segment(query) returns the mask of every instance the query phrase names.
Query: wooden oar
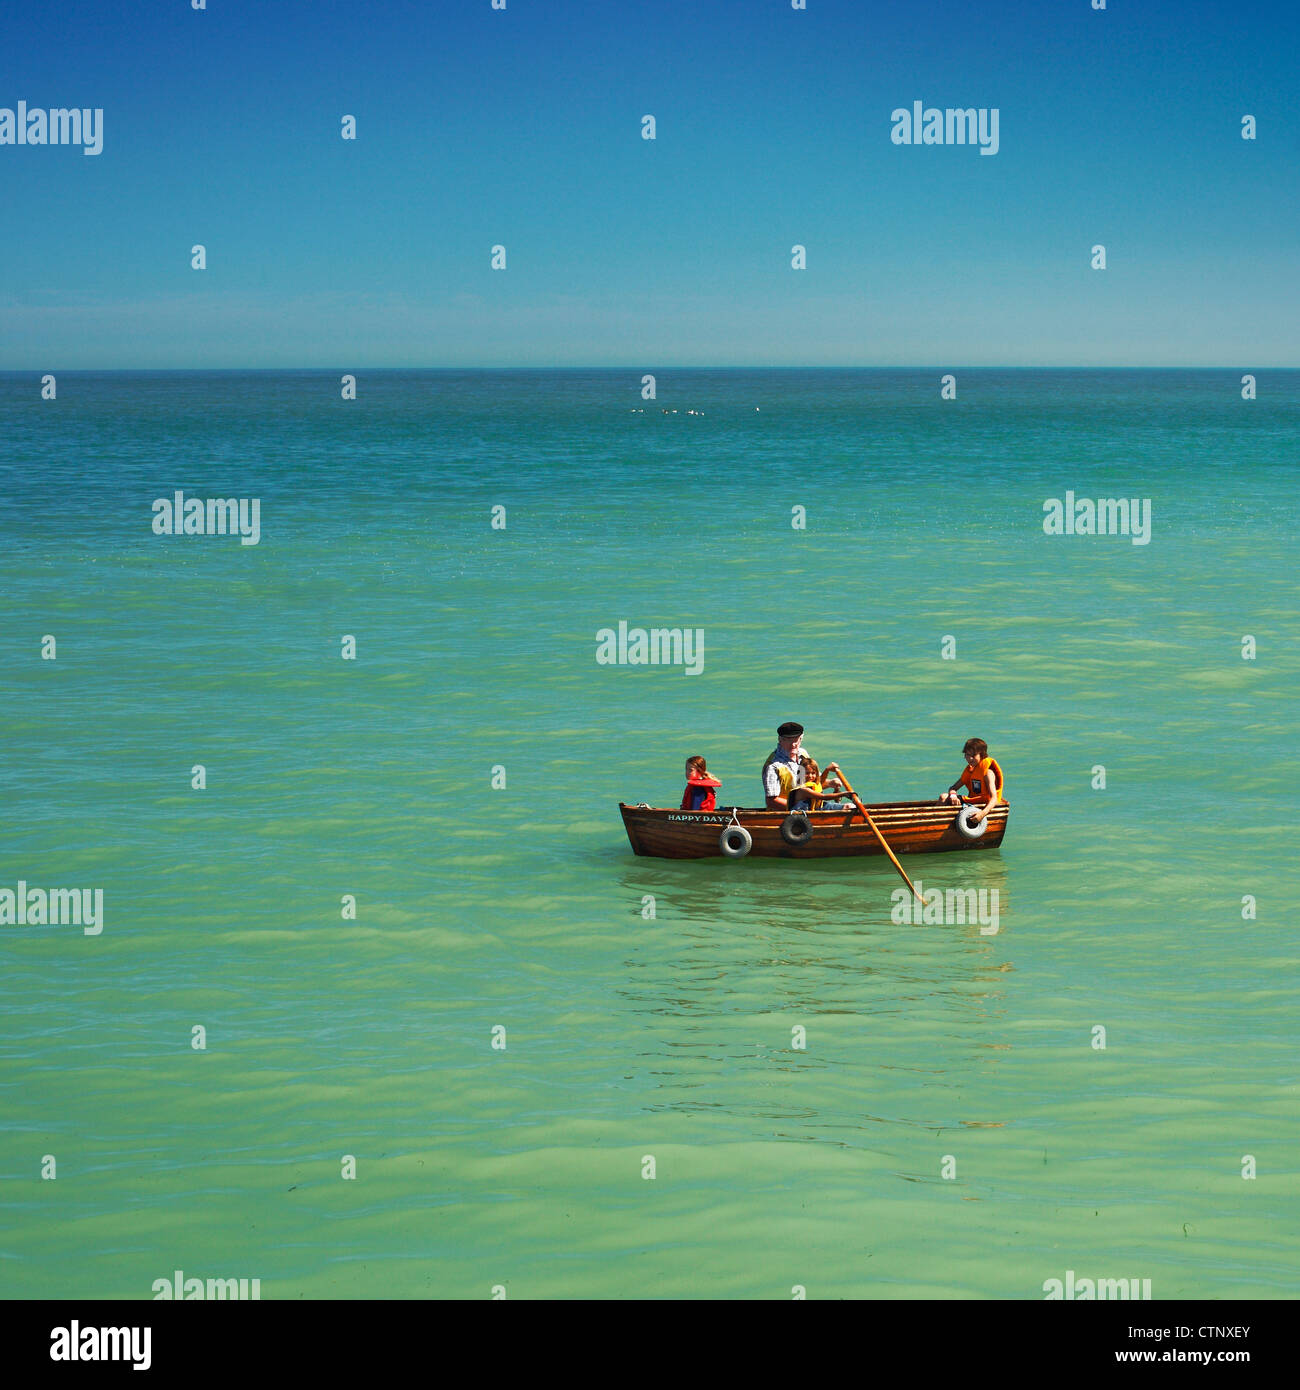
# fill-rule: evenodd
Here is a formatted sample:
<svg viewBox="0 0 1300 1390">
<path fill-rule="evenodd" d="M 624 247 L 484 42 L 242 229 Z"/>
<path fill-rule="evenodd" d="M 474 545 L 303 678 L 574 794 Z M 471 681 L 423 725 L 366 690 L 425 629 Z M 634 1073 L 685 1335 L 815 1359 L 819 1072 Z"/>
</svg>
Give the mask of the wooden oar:
<svg viewBox="0 0 1300 1390">
<path fill-rule="evenodd" d="M 880 831 L 868 813 L 865 806 L 848 782 L 847 778 L 840 769 L 838 777 L 844 791 L 852 800 L 879 842 L 883 850 L 918 901 L 924 904 L 924 899 L 914 886 Z"/>
</svg>

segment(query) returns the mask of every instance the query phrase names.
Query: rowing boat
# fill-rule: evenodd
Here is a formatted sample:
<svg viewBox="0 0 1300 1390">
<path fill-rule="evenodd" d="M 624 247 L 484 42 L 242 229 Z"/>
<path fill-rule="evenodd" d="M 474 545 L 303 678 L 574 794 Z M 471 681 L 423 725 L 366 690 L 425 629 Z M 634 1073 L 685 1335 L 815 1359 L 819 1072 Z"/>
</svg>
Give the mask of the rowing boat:
<svg viewBox="0 0 1300 1390">
<path fill-rule="evenodd" d="M 785 829 L 796 838 L 812 832 L 802 843 L 791 843 L 781 831 L 788 818 L 786 811 L 730 807 L 704 813 L 619 803 L 630 844 L 637 855 L 677 859 L 717 856 L 740 857 L 748 853 L 764 857 L 809 858 L 882 854 L 880 843 L 855 807 L 802 813 Z M 978 838 L 968 838 L 956 825 L 961 808 L 931 800 L 867 805 L 867 810 L 895 854 L 924 853 L 996 848 L 1003 842 L 1009 808 L 1005 801 L 993 807 Z M 744 837 L 731 832 L 733 825 L 745 830 L 752 844 L 744 849 Z M 723 836 L 730 833 L 730 849 L 723 849 Z"/>
</svg>

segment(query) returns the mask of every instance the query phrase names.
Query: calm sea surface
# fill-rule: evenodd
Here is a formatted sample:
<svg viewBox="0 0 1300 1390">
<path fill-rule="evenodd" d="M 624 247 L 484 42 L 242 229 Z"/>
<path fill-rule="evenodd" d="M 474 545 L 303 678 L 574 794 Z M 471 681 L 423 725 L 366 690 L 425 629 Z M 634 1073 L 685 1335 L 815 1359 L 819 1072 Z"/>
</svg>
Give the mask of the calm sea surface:
<svg viewBox="0 0 1300 1390">
<path fill-rule="evenodd" d="M 0 717 L 3 733 L 0 887 L 101 887 L 105 927 L 0 925 L 0 1295 L 147 1298 L 160 1277 L 258 1277 L 265 1297 L 660 1297 L 874 1297 L 1040 1298 L 1051 1277 L 1151 1278 L 1153 1298 L 1300 1296 L 1300 1090 L 1296 974 L 1297 477 L 1300 470 L 1300 372 L 1260 372 L 1258 401 L 1241 400 L 1239 372 L 959 371 L 957 401 L 940 401 L 938 371 L 662 371 L 651 402 L 632 372 L 364 372 L 349 403 L 334 372 L 59 374 L 57 401 L 40 401 L 38 374 L 0 375 Z M 754 805 L 777 723 L 796 718 L 815 757 L 838 759 L 869 801 L 937 796 L 960 772 L 963 740 L 981 735 L 1006 771 L 1011 820 L 1001 851 L 907 859 L 926 886 L 997 889 L 1000 930 L 891 922 L 895 876 L 885 860 L 669 862 L 632 856 L 616 803 L 677 804 L 685 755 L 704 753 L 726 804 Z M 260 499 L 261 540 L 153 535 L 151 504 L 175 493 Z M 703 629 L 704 669 L 597 665 L 596 631 L 619 624 Z M 1045 535 L 1045 498 L 1150 498 L 1151 538 Z"/>
</svg>

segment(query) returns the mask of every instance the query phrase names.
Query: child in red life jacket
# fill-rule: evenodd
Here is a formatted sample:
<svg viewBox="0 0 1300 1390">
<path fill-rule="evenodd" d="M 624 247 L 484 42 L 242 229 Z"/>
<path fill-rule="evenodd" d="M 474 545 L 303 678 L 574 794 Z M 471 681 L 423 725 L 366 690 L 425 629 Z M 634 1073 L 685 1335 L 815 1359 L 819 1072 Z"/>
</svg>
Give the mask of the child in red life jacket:
<svg viewBox="0 0 1300 1390">
<path fill-rule="evenodd" d="M 698 811 L 712 811 L 716 809 L 715 789 L 721 786 L 720 780 L 708 777 L 705 757 L 696 755 L 686 759 L 685 768 L 687 783 L 683 796 L 680 809 Z"/>
</svg>

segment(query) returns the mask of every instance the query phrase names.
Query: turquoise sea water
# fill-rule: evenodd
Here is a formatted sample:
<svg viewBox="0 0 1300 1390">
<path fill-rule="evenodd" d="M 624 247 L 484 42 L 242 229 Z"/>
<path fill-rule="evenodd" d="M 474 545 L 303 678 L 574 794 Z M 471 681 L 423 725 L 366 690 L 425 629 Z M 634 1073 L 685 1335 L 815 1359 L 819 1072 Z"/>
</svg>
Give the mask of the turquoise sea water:
<svg viewBox="0 0 1300 1390">
<path fill-rule="evenodd" d="M 37 374 L 0 375 L 0 625 L 5 815 L 0 886 L 102 887 L 105 928 L 0 925 L 0 1295 L 146 1298 L 160 1277 L 258 1277 L 265 1297 L 662 1297 L 1037 1297 L 1052 1277 L 1150 1277 L 1154 1298 L 1300 1294 L 1295 902 L 1296 524 L 1300 372 L 1260 372 L 1258 401 L 1241 400 L 1239 372 L 963 371 L 956 401 L 940 401 L 938 371 L 659 371 L 657 401 L 641 401 L 639 372 L 364 372 L 349 403 L 334 372 L 60 374 L 56 402 L 41 402 Z M 636 859 L 620 827 L 618 800 L 677 804 L 686 754 L 706 754 L 725 804 L 753 805 L 776 724 L 792 717 L 817 758 L 837 758 L 869 801 L 937 796 L 959 773 L 964 738 L 982 735 L 1007 772 L 1011 819 L 1002 851 L 907 859 L 926 886 L 997 889 L 1000 926 L 894 924 L 888 863 Z M 151 503 L 175 492 L 261 499 L 261 541 L 153 535 Z M 596 664 L 597 630 L 619 624 L 703 629 L 704 671 Z M 1152 539 L 1044 535 L 1044 499 L 1149 497 Z"/>
</svg>

